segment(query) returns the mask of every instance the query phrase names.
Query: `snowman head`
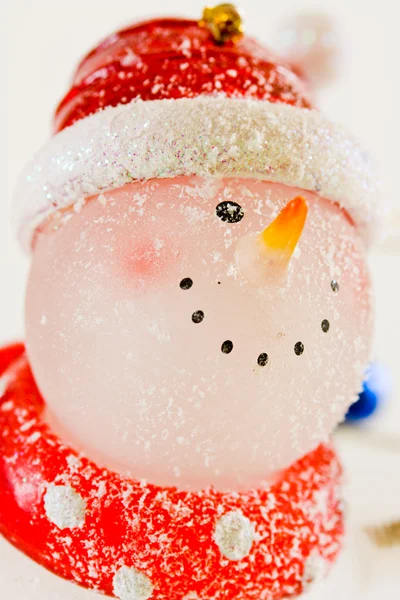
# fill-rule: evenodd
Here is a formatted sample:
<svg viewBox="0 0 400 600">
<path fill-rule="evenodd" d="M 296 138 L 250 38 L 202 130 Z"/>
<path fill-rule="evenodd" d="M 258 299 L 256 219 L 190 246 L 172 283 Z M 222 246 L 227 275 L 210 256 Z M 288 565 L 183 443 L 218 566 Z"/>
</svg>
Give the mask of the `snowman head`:
<svg viewBox="0 0 400 600">
<path fill-rule="evenodd" d="M 223 489 L 253 486 L 269 478 L 327 438 L 357 395 L 369 357 L 372 322 L 369 281 L 365 257 L 374 222 L 374 189 L 365 155 L 348 134 L 309 107 L 306 85 L 288 68 L 277 63 L 270 53 L 246 38 L 217 47 L 206 30 L 191 21 L 166 20 L 137 25 L 116 35 L 92 52 L 80 65 L 73 90 L 60 105 L 57 116 L 58 133 L 27 167 L 18 190 L 21 235 L 32 242 L 33 256 L 26 304 L 27 348 L 36 380 L 48 406 L 48 418 L 61 434 L 107 465 L 160 484 L 197 488 L 213 485 Z"/>
</svg>

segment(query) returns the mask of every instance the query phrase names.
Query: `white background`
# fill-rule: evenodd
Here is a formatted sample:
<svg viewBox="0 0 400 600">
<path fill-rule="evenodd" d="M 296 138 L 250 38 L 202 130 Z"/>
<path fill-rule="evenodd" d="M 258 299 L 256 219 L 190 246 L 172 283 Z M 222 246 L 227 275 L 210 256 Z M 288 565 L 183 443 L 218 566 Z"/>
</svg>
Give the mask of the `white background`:
<svg viewBox="0 0 400 600">
<path fill-rule="evenodd" d="M 159 15 L 200 17 L 204 3 L 198 0 L 147 0 L 141 3 L 130 0 L 64 0 L 0 0 L 1 46 L 0 99 L 2 160 L 0 161 L 3 184 L 0 203 L 0 342 L 23 336 L 23 298 L 29 258 L 23 256 L 14 238 L 8 219 L 15 181 L 24 163 L 49 137 L 53 110 L 66 91 L 73 70 L 81 56 L 109 32 L 138 18 Z M 375 2 L 340 0 L 334 2 L 299 0 L 246 0 L 241 3 L 246 15 L 246 30 L 267 44 L 281 20 L 297 11 L 317 10 L 330 13 L 337 21 L 346 51 L 342 72 L 336 84 L 319 95 L 319 104 L 332 119 L 343 122 L 362 140 L 375 157 L 385 184 L 385 196 L 400 210 L 399 187 L 400 107 L 399 61 L 400 54 L 399 11 L 394 0 Z M 371 426 L 375 431 L 400 436 L 400 286 L 400 235 L 392 218 L 392 238 L 371 254 L 371 265 L 376 293 L 377 319 L 375 350 L 377 357 L 391 368 L 394 379 L 394 392 L 388 406 Z M 400 516 L 400 473 L 398 467 L 394 475 L 384 454 L 377 461 L 359 451 L 350 455 L 349 466 L 354 472 L 358 488 L 356 503 L 363 520 L 379 521 Z M 394 443 L 400 449 L 397 436 Z"/>
</svg>

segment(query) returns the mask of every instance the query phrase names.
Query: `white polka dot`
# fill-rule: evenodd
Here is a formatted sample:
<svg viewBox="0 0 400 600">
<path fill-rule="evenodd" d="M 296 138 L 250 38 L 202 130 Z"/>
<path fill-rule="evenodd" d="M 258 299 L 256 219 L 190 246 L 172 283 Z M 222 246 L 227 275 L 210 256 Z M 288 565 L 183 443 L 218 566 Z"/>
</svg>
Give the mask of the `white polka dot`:
<svg viewBox="0 0 400 600">
<path fill-rule="evenodd" d="M 44 503 L 46 515 L 51 522 L 61 529 L 81 527 L 85 521 L 85 517 L 86 503 L 82 497 L 70 486 L 58 485 L 53 484 L 48 486 L 47 490 L 44 497 Z"/>
<path fill-rule="evenodd" d="M 249 554 L 255 538 L 255 533 L 254 526 L 248 518 L 244 516 L 242 512 L 237 510 L 225 514 L 217 521 L 214 534 L 214 540 L 218 546 L 221 554 L 230 560 L 237 561 L 241 560 Z"/>
<path fill-rule="evenodd" d="M 152 597 L 153 589 L 153 585 L 147 576 L 135 568 L 123 566 L 115 573 L 113 581 L 113 589 L 115 596 L 121 600 L 147 600 Z"/>
<path fill-rule="evenodd" d="M 313 550 L 309 556 L 306 560 L 304 569 L 303 580 L 303 590 L 307 590 L 314 584 L 321 582 L 326 577 L 329 567 L 329 563 L 321 556 L 317 550 Z"/>
</svg>

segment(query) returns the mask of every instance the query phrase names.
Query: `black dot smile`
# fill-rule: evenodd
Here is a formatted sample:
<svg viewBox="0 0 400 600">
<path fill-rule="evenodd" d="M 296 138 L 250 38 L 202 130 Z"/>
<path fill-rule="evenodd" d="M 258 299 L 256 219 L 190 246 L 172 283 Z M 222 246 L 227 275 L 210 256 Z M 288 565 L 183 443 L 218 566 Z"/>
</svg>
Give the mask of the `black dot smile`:
<svg viewBox="0 0 400 600">
<path fill-rule="evenodd" d="M 263 366 L 262 367 L 267 365 L 269 358 L 267 353 L 261 353 L 258 357 L 257 361 L 259 366 Z"/>
<path fill-rule="evenodd" d="M 204 321 L 205 315 L 204 310 L 197 310 L 192 313 L 191 319 L 193 323 L 198 324 Z M 234 345 L 231 340 L 225 340 L 221 346 L 221 352 L 224 354 L 229 354 L 232 352 Z M 269 361 L 269 355 L 265 352 L 258 354 L 257 362 L 260 367 L 263 367 L 267 365 Z M 189 290 L 193 285 L 193 280 L 188 277 L 181 280 L 180 287 L 183 290 Z M 297 357 L 303 354 L 305 349 L 303 344 L 300 340 L 294 344 L 294 352 Z M 324 333 L 327 333 L 330 329 L 330 323 L 328 319 L 323 319 L 321 323 L 321 328 Z M 336 293 L 339 289 L 339 283 L 335 280 L 331 280 L 331 289 Z M 229 205 L 233 203 L 225 203 Z M 216 283 L 220 284 L 220 280 Z"/>
<path fill-rule="evenodd" d="M 233 342 L 229 340 L 225 340 L 227 341 L 224 341 L 221 347 L 221 349 L 222 353 L 227 354 L 231 353 L 233 349 Z"/>
<path fill-rule="evenodd" d="M 180 284 L 180 288 L 183 290 L 189 290 L 193 285 L 193 280 L 190 278 L 185 278 L 181 280 Z"/>
<path fill-rule="evenodd" d="M 201 310 L 196 310 L 192 315 L 192 321 L 197 324 L 202 322 L 203 321 L 205 316 L 203 311 Z"/>
<path fill-rule="evenodd" d="M 294 347 L 294 351 L 297 356 L 300 356 L 304 351 L 304 347 L 303 343 L 299 341 L 299 342 L 296 343 Z"/>
<path fill-rule="evenodd" d="M 326 333 L 328 332 L 330 328 L 330 324 L 328 320 L 326 319 L 324 319 L 321 323 L 321 328 L 324 333 Z"/>
</svg>

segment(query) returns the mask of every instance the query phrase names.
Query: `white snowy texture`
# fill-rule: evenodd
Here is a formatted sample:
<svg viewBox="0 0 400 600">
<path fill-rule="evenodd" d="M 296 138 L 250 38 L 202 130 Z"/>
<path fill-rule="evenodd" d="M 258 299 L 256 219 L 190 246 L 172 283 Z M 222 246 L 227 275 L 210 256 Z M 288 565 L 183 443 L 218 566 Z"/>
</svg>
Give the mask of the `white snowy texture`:
<svg viewBox="0 0 400 600">
<path fill-rule="evenodd" d="M 85 514 L 86 504 L 83 498 L 70 486 L 58 485 L 50 485 L 45 493 L 44 500 L 45 511 L 48 518 L 51 522 L 61 529 L 81 527 L 85 521 Z"/>
<path fill-rule="evenodd" d="M 341 126 L 332 123 L 318 111 L 261 101 L 215 97 L 190 99 L 142 101 L 135 100 L 128 104 L 110 108 L 77 122 L 52 138 L 27 165 L 20 177 L 15 196 L 14 220 L 22 243 L 29 248 L 34 229 L 52 213 L 80 202 L 86 197 L 119 187 L 132 181 L 156 178 L 171 178 L 183 175 L 247 177 L 281 183 L 316 192 L 346 208 L 360 228 L 367 242 L 374 237 L 381 211 L 376 182 L 367 156 L 357 143 Z"/>
<path fill-rule="evenodd" d="M 152 597 L 153 590 L 153 586 L 148 577 L 133 567 L 122 566 L 116 573 L 113 580 L 113 590 L 117 598 L 121 600 L 147 600 Z"/>
<path fill-rule="evenodd" d="M 364 243 L 340 208 L 308 191 L 301 194 L 308 205 L 307 222 L 283 280 L 278 287 L 269 263 L 265 264 L 266 279 L 258 286 L 236 262 L 241 240 L 264 230 L 299 191 L 286 186 L 248 179 L 212 180 L 220 185 L 212 198 L 198 193 L 206 178 L 184 177 L 141 182 L 105 193 L 106 205 L 94 198 L 66 222 L 52 221 L 37 239 L 27 291 L 26 332 L 33 374 L 53 415 L 89 455 L 96 449 L 109 467 L 159 485 L 199 490 L 211 485 L 221 490 L 253 488 L 326 440 L 357 395 L 370 355 L 371 308 Z M 216 206 L 239 201 L 244 217 L 237 223 L 224 222 L 217 216 Z M 193 222 L 190 209 L 196 205 L 203 217 Z M 202 310 L 203 320 L 194 325 L 193 314 Z M 221 351 L 226 340 L 233 344 L 230 354 Z M 269 363 L 261 367 L 257 360 L 265 352 Z M 189 277 L 192 285 L 184 291 L 180 283 Z M 154 247 L 155 240 L 165 241 L 160 251 Z M 297 342 L 304 351 L 300 356 L 294 352 Z M 339 291 L 334 293 L 332 280 L 338 281 Z M 47 317 L 47 326 L 40 325 L 43 314 Z M 321 327 L 324 321 L 329 322 L 328 332 Z"/>
<path fill-rule="evenodd" d="M 224 514 L 217 522 L 215 528 L 214 539 L 222 555 L 233 561 L 239 561 L 246 557 L 250 552 L 255 536 L 254 526 L 248 518 L 244 516 L 242 512 L 238 510 Z"/>
</svg>

